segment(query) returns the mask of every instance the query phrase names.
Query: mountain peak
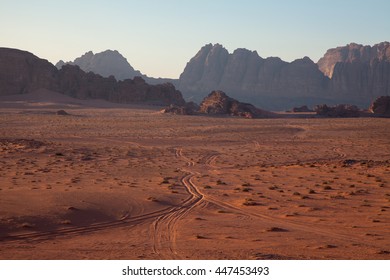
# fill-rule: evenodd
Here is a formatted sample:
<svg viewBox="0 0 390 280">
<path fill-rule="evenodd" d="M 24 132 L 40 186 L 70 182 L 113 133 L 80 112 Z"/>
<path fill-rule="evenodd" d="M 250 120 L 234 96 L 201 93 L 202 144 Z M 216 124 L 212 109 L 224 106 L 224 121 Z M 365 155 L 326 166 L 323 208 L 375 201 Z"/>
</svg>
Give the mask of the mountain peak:
<svg viewBox="0 0 390 280">
<path fill-rule="evenodd" d="M 72 61 L 64 63 L 63 61 L 59 61 L 55 66 L 60 69 L 64 64 L 77 65 L 85 72 L 93 72 L 100 75 L 104 77 L 108 77 L 112 75 L 118 80 L 122 80 L 132 78 L 136 76 L 143 76 L 140 72 L 135 70 L 128 62 L 126 58 L 116 50 L 111 50 L 109 49 L 102 52 L 94 54 L 92 51 L 88 51 L 83 55 L 77 58 L 72 62 Z"/>
</svg>

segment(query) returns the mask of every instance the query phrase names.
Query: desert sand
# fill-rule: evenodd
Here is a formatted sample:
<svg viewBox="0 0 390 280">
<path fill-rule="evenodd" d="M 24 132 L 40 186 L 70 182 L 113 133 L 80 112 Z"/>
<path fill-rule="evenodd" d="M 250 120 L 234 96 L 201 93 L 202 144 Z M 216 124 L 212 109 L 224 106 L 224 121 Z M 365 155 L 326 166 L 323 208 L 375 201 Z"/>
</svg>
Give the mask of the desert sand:
<svg viewBox="0 0 390 280">
<path fill-rule="evenodd" d="M 340 119 L 287 118 L 275 119 L 245 119 L 228 117 L 180 116 L 159 113 L 160 108 L 132 106 L 117 109 L 115 105 L 83 102 L 67 99 L 45 100 L 46 94 L 34 96 L 27 102 L 14 97 L 0 99 L 0 259 L 390 259 L 390 119 L 370 118 Z M 64 109 L 70 115 L 56 115 L 58 109 Z"/>
</svg>

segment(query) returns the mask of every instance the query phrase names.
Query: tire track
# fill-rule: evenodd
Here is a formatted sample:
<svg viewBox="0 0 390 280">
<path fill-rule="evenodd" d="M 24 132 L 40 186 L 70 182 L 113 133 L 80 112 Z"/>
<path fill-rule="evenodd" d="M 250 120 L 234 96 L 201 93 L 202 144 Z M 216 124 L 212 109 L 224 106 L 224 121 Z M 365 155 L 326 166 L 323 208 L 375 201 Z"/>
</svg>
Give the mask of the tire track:
<svg viewBox="0 0 390 280">
<path fill-rule="evenodd" d="M 176 244 L 178 222 L 187 214 L 196 207 L 205 203 L 204 199 L 204 195 L 200 192 L 192 181 L 192 179 L 197 173 L 189 170 L 182 170 L 187 173 L 180 180 L 185 189 L 189 195 L 189 198 L 180 205 L 174 208 L 171 212 L 160 216 L 152 223 L 151 228 L 153 239 L 153 252 L 159 255 L 163 258 L 175 259 L 180 258 L 177 251 Z M 183 156 L 181 148 L 175 148 L 175 157 L 185 158 L 187 167 L 192 167 L 196 164 L 184 156 Z"/>
<path fill-rule="evenodd" d="M 132 217 L 125 216 L 119 220 L 105 222 L 93 224 L 87 226 L 83 226 L 68 228 L 58 229 L 50 231 L 29 233 L 10 235 L 5 236 L 0 238 L 0 241 L 6 242 L 21 241 L 41 241 L 51 239 L 55 237 L 65 237 L 84 234 L 87 233 L 92 233 L 98 231 L 122 227 L 127 227 L 142 223 L 154 218 L 159 217 L 162 215 L 168 214 L 173 211 L 175 207 L 168 207 L 161 210 L 156 211 L 145 214 Z"/>
</svg>

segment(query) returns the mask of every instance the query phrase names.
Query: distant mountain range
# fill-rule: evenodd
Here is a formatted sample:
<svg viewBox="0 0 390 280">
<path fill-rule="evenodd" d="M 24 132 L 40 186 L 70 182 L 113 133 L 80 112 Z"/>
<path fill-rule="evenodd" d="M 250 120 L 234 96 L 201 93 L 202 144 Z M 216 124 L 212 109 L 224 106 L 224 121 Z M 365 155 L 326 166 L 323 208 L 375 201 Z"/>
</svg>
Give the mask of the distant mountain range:
<svg viewBox="0 0 390 280">
<path fill-rule="evenodd" d="M 175 80 L 167 78 L 168 79 L 160 78 L 151 78 L 137 70 L 134 69 L 129 63 L 125 57 L 116 50 L 108 50 L 95 54 L 91 51 L 90 51 L 72 61 L 65 62 L 61 60 L 54 65 L 60 70 L 63 65 L 76 65 L 80 67 L 83 71 L 88 72 L 92 72 L 100 75 L 107 78 L 113 76 L 118 80 L 132 79 L 135 77 L 141 77 L 147 82 L 151 84 L 159 84 L 169 82 L 175 82 Z"/>
<path fill-rule="evenodd" d="M 60 70 L 46 60 L 37 57 L 31 53 L 15 49 L 5 48 L 0 48 L 0 96 L 5 95 L 9 95 L 30 93 L 42 89 L 60 93 L 79 99 L 102 99 L 118 103 L 141 103 L 151 105 L 160 105 L 164 106 L 172 104 L 183 105 L 185 102 L 180 92 L 171 84 L 167 83 L 156 85 L 152 85 L 148 84 L 140 77 L 118 81 L 113 77 L 103 77 L 92 72 L 85 72 L 76 65 L 63 65 Z"/>
<path fill-rule="evenodd" d="M 222 90 L 234 98 L 253 103 L 259 107 L 276 110 L 289 108 L 305 104 L 311 106 L 322 103 L 332 104 L 347 103 L 365 107 L 376 97 L 390 94 L 390 42 L 385 42 L 372 46 L 365 46 L 353 43 L 346 46 L 328 50 L 324 56 L 316 63 L 307 57 L 288 63 L 277 57 L 261 58 L 256 51 L 250 51 L 246 49 L 237 49 L 231 54 L 220 44 L 209 44 L 204 46 L 187 64 L 179 79 L 157 79 L 151 78 L 135 70 L 118 51 L 107 51 L 96 54 L 89 52 L 69 63 L 77 65 L 86 72 L 91 71 L 106 77 L 112 75 L 119 80 L 140 76 L 150 84 L 169 82 L 176 86 L 187 100 L 199 102 L 213 90 Z M 65 63 L 61 61 L 55 65 L 59 68 Z"/>
</svg>

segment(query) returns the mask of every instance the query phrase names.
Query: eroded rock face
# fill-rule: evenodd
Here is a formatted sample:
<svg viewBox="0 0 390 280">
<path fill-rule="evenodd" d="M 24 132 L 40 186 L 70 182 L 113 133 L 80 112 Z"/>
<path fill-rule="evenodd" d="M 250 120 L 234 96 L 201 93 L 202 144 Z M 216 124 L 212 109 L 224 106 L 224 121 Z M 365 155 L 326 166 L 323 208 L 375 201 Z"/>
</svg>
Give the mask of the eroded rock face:
<svg viewBox="0 0 390 280">
<path fill-rule="evenodd" d="M 360 103 L 368 107 L 370 101 L 374 97 L 390 94 L 390 42 L 384 42 L 373 46 L 365 46 L 357 44 L 350 44 L 344 47 L 339 47 L 334 49 L 330 49 L 318 62 L 319 67 L 327 76 L 331 77 L 329 85 L 329 94 L 355 104 Z"/>
<path fill-rule="evenodd" d="M 378 98 L 371 104 L 370 109 L 370 111 L 375 114 L 386 117 L 390 117 L 390 96 L 382 96 Z"/>
<path fill-rule="evenodd" d="M 46 60 L 41 59 L 28 52 L 15 49 L 4 48 L 0 48 L 0 95 L 7 95 L 28 93 L 41 88 L 47 88 L 55 90 L 57 89 L 57 69 L 50 63 Z"/>
<path fill-rule="evenodd" d="M 326 53 L 318 62 L 319 69 L 327 76 L 332 79 L 334 69 L 337 63 L 366 63 L 370 64 L 376 61 L 380 62 L 384 61 L 390 62 L 390 42 L 383 42 L 372 46 L 364 46 L 359 44 L 353 43 L 346 45 L 346 46 L 329 49 Z"/>
</svg>

